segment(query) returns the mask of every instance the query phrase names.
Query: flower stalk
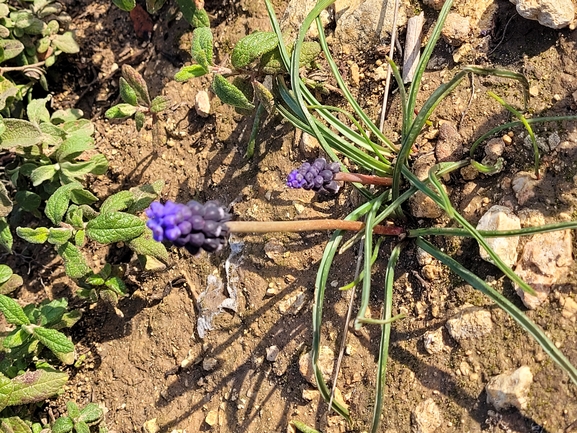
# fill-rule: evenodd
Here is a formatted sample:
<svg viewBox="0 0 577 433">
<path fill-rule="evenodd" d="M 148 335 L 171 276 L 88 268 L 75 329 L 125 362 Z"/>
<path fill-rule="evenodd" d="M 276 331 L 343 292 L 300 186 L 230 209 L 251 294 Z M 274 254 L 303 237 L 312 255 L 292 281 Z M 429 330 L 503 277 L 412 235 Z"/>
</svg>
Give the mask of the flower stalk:
<svg viewBox="0 0 577 433">
<path fill-rule="evenodd" d="M 357 221 L 350 221 L 335 219 L 321 219 L 317 220 L 279 221 L 264 221 L 260 222 L 248 221 L 230 221 L 225 223 L 230 233 L 256 233 L 279 232 L 296 232 L 313 231 L 336 230 L 359 231 L 365 229 L 365 223 Z M 375 225 L 372 232 L 379 235 L 398 236 L 404 233 L 404 229 L 400 227 L 392 225 Z"/>
</svg>

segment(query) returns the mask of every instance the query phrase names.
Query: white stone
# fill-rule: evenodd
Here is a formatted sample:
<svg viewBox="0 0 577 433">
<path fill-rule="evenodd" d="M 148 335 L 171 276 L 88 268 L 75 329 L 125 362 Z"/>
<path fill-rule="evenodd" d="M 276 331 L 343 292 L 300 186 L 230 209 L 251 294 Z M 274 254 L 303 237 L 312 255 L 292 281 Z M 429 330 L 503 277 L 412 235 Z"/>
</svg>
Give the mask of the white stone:
<svg viewBox="0 0 577 433">
<path fill-rule="evenodd" d="M 477 230 L 493 231 L 516 230 L 521 228 L 520 219 L 514 214 L 512 210 L 504 206 L 494 205 L 480 219 L 477 226 Z M 511 267 L 517 262 L 517 248 L 519 241 L 519 236 L 511 237 L 489 238 L 485 239 L 487 243 L 503 261 L 506 264 Z M 480 254 L 483 259 L 491 263 L 494 263 L 484 248 L 480 246 Z"/>
<path fill-rule="evenodd" d="M 486 386 L 487 398 L 487 403 L 492 404 L 498 411 L 514 407 L 518 409 L 525 409 L 527 405 L 527 398 L 530 387 L 533 381 L 533 376 L 528 366 L 523 366 L 511 373 L 505 373 L 491 378 Z"/>
<path fill-rule="evenodd" d="M 572 237 L 570 229 L 534 235 L 524 248 L 520 259 L 514 272 L 535 290 L 536 297 L 525 292 L 519 287 L 515 285 L 516 290 L 525 305 L 531 309 L 535 309 L 547 299 L 552 287 L 558 279 L 565 275 L 573 261 L 572 254 Z"/>
<path fill-rule="evenodd" d="M 320 349 L 318 361 L 318 365 L 325 380 L 330 379 L 333 371 L 334 362 L 335 358 L 333 350 L 326 346 L 321 346 Z M 299 359 L 299 370 L 302 376 L 311 384 L 315 386 L 317 385 L 312 366 L 311 356 L 311 352 L 308 352 L 301 355 Z"/>
<path fill-rule="evenodd" d="M 510 0 L 516 7 L 517 12 L 524 18 L 532 20 L 536 20 L 543 25 L 555 29 L 560 29 L 569 26 L 575 22 L 575 6 L 571 0 Z"/>
<path fill-rule="evenodd" d="M 423 341 L 425 349 L 431 355 L 440 353 L 444 351 L 448 348 L 445 344 L 443 338 L 443 328 L 441 327 L 436 330 L 432 331 L 427 331 L 423 336 Z"/>
<path fill-rule="evenodd" d="M 561 313 L 563 317 L 574 320 L 577 316 L 577 302 L 570 297 L 566 296 L 568 297 L 562 297 L 560 301 L 560 305 L 561 304 L 563 309 Z"/>
<path fill-rule="evenodd" d="M 204 371 L 211 371 L 215 369 L 218 363 L 218 361 L 214 358 L 205 358 L 202 363 L 202 367 Z"/>
<path fill-rule="evenodd" d="M 286 297 L 278 303 L 278 307 L 281 314 L 296 314 L 302 309 L 305 304 L 306 298 L 305 291 L 299 290 L 293 294 Z"/>
<path fill-rule="evenodd" d="M 443 424 L 443 418 L 440 410 L 435 402 L 432 398 L 430 398 L 418 404 L 411 414 L 411 433 L 432 433 Z"/>
<path fill-rule="evenodd" d="M 468 40 L 471 27 L 469 17 L 464 17 L 454 12 L 448 14 L 442 30 L 442 37 L 447 43 L 453 46 L 460 46 Z"/>
<path fill-rule="evenodd" d="M 281 19 L 281 26 L 283 33 L 288 32 L 291 36 L 296 37 L 304 20 L 317 3 L 317 0 L 290 0 Z M 329 8 L 322 11 L 320 15 L 321 21 L 324 28 L 333 21 L 332 10 Z M 318 38 L 318 30 L 315 22 L 314 21 L 307 33 L 308 38 Z"/>
<path fill-rule="evenodd" d="M 451 336 L 453 338 L 457 341 L 474 338 L 480 338 L 490 333 L 493 329 L 493 325 L 490 312 L 482 308 L 466 304 L 463 307 L 459 313 L 447 320 L 446 325 L 445 325 Z"/>
<path fill-rule="evenodd" d="M 208 117 L 210 114 L 210 110 L 211 108 L 209 94 L 205 90 L 201 90 L 196 94 L 195 99 L 195 110 L 197 114 L 202 117 Z"/>
<path fill-rule="evenodd" d="M 515 175 L 512 181 L 512 187 L 514 191 L 519 204 L 522 205 L 524 204 L 535 196 L 535 189 L 539 184 L 541 180 L 537 179 L 533 173 L 524 172 L 520 172 Z"/>
<path fill-rule="evenodd" d="M 266 349 L 266 359 L 270 362 L 275 362 L 278 356 L 280 351 L 278 347 L 274 345 L 267 348 Z"/>
<path fill-rule="evenodd" d="M 218 413 L 216 410 L 212 410 L 208 412 L 205 418 L 205 420 L 206 424 L 212 427 L 213 426 L 217 424 L 218 420 Z"/>
</svg>

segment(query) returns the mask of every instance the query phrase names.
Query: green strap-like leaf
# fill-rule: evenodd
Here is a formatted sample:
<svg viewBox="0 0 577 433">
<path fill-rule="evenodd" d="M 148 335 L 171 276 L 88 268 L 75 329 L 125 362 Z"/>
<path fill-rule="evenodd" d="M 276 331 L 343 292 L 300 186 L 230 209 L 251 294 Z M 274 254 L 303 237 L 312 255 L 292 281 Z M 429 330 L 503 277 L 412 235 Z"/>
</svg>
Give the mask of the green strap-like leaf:
<svg viewBox="0 0 577 433">
<path fill-rule="evenodd" d="M 251 110 L 255 108 L 255 107 L 246 97 L 243 92 L 232 84 L 223 76 L 219 74 L 215 74 L 213 79 L 212 88 L 215 93 L 221 100 L 223 102 L 234 107 Z"/>
<path fill-rule="evenodd" d="M 86 228 L 86 234 L 92 239 L 104 244 L 122 241 L 127 241 L 137 237 L 145 230 L 145 222 L 133 215 L 121 212 L 102 213 L 97 217 L 87 223 Z"/>
<path fill-rule="evenodd" d="M 30 321 L 24 312 L 21 306 L 13 299 L 5 295 L 0 294 L 0 310 L 4 315 L 9 323 L 17 326 L 24 325 L 29 325 Z"/>
<path fill-rule="evenodd" d="M 265 32 L 257 31 L 241 39 L 234 47 L 231 57 L 231 63 L 236 68 L 243 68 L 262 56 L 262 55 L 275 49 L 278 44 L 278 40 L 276 34 L 272 32 Z"/>
<path fill-rule="evenodd" d="M 195 62 L 202 66 L 206 72 L 209 72 L 209 66 L 213 64 L 213 36 L 209 27 L 199 27 L 194 29 L 191 47 L 191 55 Z"/>
</svg>

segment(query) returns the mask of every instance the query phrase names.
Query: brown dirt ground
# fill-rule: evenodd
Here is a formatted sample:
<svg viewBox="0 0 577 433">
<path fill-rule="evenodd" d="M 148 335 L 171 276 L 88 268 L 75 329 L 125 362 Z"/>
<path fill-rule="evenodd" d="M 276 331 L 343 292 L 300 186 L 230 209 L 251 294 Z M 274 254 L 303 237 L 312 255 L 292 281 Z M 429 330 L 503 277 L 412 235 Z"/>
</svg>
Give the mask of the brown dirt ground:
<svg viewBox="0 0 577 433">
<path fill-rule="evenodd" d="M 326 405 L 317 398 L 307 402 L 302 395 L 309 386 L 298 371 L 298 357 L 310 348 L 312 297 L 317 267 L 329 233 L 245 236 L 239 275 L 238 312 L 219 315 L 207 337 L 201 340 L 196 332 L 195 296 L 205 289 L 210 274 L 225 277 L 224 263 L 230 252 L 194 257 L 173 249 L 168 269 L 160 273 L 142 272 L 121 245 L 110 249 L 91 245 L 90 258 L 97 267 L 108 261 L 127 265 L 130 296 L 119 304 L 123 317 L 103 305 L 87 310 L 72 334 L 86 360 L 80 368 L 71 370 L 72 378 L 66 391 L 52 406 L 56 414 L 68 398 L 105 403 L 109 429 L 119 432 L 140 431 L 145 422 L 155 418 L 161 431 L 284 432 L 290 419 L 299 419 L 326 432 L 367 430 L 372 410 L 379 331 L 372 327 L 350 337 L 351 354 L 344 357 L 339 384 L 356 422 L 351 428 L 335 415 L 326 416 Z M 253 160 L 242 158 L 252 123 L 212 98 L 214 114 L 203 120 L 193 110 L 195 93 L 210 86 L 206 78 L 177 83 L 171 79 L 181 66 L 189 61 L 190 29 L 182 20 L 169 19 L 175 8 L 164 7 L 154 19 L 156 26 L 149 43 L 137 39 L 127 14 L 110 5 L 110 1 L 69 2 L 82 52 L 59 67 L 57 106 L 81 108 L 96 123 L 97 148 L 111 161 L 109 174 L 92 180 L 90 187 L 101 199 L 118 190 L 159 179 L 167 181 L 161 198 L 184 201 L 217 199 L 232 206 L 236 218 L 246 220 L 284 220 L 346 216 L 359 200 L 352 188 L 345 188 L 336 199 L 319 199 L 308 193 L 284 188 L 285 175 L 303 159 L 291 128 L 272 118 L 263 126 Z M 562 432 L 577 420 L 577 389 L 525 334 L 488 301 L 441 267 L 436 281 L 422 280 L 413 247 L 405 249 L 397 274 L 394 314 L 405 311 L 410 316 L 394 325 L 381 432 L 410 432 L 410 412 L 417 403 L 432 396 L 443 412 L 444 422 L 437 432 L 534 431 Z M 501 4 L 492 47 L 506 30 L 504 41 L 493 54 L 478 59 L 479 64 L 499 66 L 525 73 L 540 92 L 529 104 L 537 115 L 575 114 L 577 32 L 550 30 L 516 16 L 504 29 L 515 9 L 507 3 Z M 118 72 L 114 68 L 127 62 L 143 72 L 153 95 L 164 94 L 174 102 L 163 118 L 168 132 L 166 145 L 153 140 L 150 125 L 138 134 L 132 122 L 108 122 L 102 113 L 118 99 Z M 487 89 L 518 103 L 519 86 L 491 77 L 475 78 L 476 97 L 460 123 L 471 93 L 471 85 L 465 82 L 439 107 L 433 119 L 456 122 L 466 143 L 510 116 L 484 93 Z M 557 129 L 568 146 L 544 158 L 545 185 L 531 204 L 553 221 L 561 211 L 574 215 L 577 138 L 576 123 L 546 126 Z M 474 193 L 462 194 L 466 182 L 456 174 L 448 183 L 461 210 L 471 203 L 468 216 L 475 223 L 484 209 L 513 195 L 505 179 L 532 166 L 532 155 L 517 141 L 506 150 L 507 169 L 498 176 L 479 178 Z M 266 12 L 257 1 L 206 1 L 213 25 L 219 62 L 225 62 L 235 42 L 252 30 L 269 28 Z M 496 328 L 488 337 L 458 345 L 447 336 L 448 352 L 433 357 L 424 351 L 421 335 L 444 324 L 453 311 L 465 302 L 489 308 Z M 529 364 L 535 376 L 527 410 L 504 412 L 500 420 L 489 417 L 484 386 L 491 375 Z M 577 336 L 575 322 L 562 318 L 556 298 L 529 315 L 546 329 L 573 362 L 577 364 Z M 32 267 L 24 297 L 69 295 L 74 289 L 57 260 L 39 260 L 43 267 Z M 474 242 L 448 239 L 438 243 L 485 277 L 492 276 L 508 296 L 520 305 L 511 288 L 495 268 L 479 259 Z M 335 348 L 339 345 L 348 299 L 330 286 L 325 303 L 323 343 Z M 383 86 L 369 78 L 379 54 L 369 51 L 355 60 L 367 76 L 356 91 L 372 118 L 377 119 Z M 336 286 L 348 283 L 354 274 L 355 250 L 337 257 L 330 280 Z M 384 263 L 392 245 L 386 244 L 377 263 L 371 311 L 379 312 Z M 424 97 L 451 75 L 454 65 L 426 72 Z M 296 314 L 279 312 L 280 301 L 298 292 L 305 294 L 305 304 Z M 573 271 L 555 289 L 563 295 L 577 294 Z M 388 126 L 390 132 L 397 128 L 398 104 L 394 96 Z M 274 344 L 281 350 L 275 363 L 266 360 L 266 349 Z M 203 421 L 210 410 L 218 412 L 218 423 L 212 429 Z M 450 55 L 443 43 L 434 55 L 447 65 Z M 458 368 L 466 360 L 477 375 L 463 375 Z M 205 372 L 202 360 L 215 358 L 216 368 Z M 281 12 L 286 2 L 277 0 L 276 9 Z M 422 138 L 421 149 L 433 146 Z"/>
</svg>

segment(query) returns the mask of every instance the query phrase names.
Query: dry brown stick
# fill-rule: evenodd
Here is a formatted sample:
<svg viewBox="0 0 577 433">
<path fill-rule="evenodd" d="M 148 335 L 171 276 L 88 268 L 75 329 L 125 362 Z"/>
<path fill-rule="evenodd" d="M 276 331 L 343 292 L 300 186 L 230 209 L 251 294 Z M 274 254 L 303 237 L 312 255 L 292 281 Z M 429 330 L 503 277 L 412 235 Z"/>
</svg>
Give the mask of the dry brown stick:
<svg viewBox="0 0 577 433">
<path fill-rule="evenodd" d="M 258 233 L 281 232 L 300 232 L 307 231 L 338 230 L 359 231 L 365 228 L 365 223 L 358 221 L 352 221 L 336 219 L 323 219 L 321 220 L 274 221 L 231 221 L 226 223 L 226 225 L 232 233 Z M 389 226 L 377 225 L 373 229 L 374 234 L 394 236 L 398 236 L 404 233 L 404 229 L 393 225 Z"/>
<path fill-rule="evenodd" d="M 408 20 L 407 25 L 405 44 L 405 49 L 403 59 L 402 77 L 405 84 L 412 81 L 420 58 L 421 36 L 422 30 L 424 23 L 424 12 L 421 12 L 419 15 L 412 17 Z"/>
</svg>

